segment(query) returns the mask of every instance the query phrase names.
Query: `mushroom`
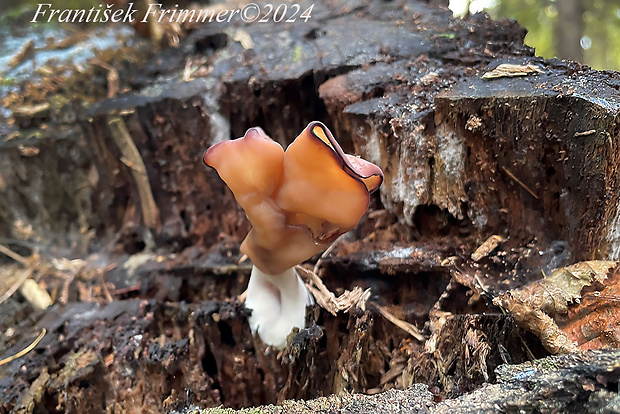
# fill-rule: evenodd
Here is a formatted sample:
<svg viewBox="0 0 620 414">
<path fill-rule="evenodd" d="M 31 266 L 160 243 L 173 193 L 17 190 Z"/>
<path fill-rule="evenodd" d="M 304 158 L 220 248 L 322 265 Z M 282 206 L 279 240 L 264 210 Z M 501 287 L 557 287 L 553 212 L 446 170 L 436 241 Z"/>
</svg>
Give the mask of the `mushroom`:
<svg viewBox="0 0 620 414">
<path fill-rule="evenodd" d="M 354 228 L 368 208 L 370 194 L 378 188 L 384 179 L 380 167 L 357 157 L 345 154 L 326 126 L 319 122 L 311 122 L 285 151 L 260 128 L 250 128 L 242 138 L 218 143 L 207 149 L 203 158 L 205 164 L 214 168 L 233 193 L 253 226 L 241 246 L 241 252 L 247 255 L 253 264 L 245 304 L 252 312 L 249 321 L 251 329 L 267 344 L 281 349 L 286 346 L 287 337 L 294 327 L 303 328 L 305 324 L 305 310 L 314 300 L 293 268 L 327 247 L 339 236 Z"/>
</svg>

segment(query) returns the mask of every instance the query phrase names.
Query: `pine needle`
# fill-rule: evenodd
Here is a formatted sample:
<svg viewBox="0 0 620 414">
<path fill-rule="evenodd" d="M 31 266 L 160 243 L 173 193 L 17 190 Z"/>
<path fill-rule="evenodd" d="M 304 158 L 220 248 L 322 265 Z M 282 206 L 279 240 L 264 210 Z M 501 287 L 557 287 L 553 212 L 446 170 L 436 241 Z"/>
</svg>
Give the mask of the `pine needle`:
<svg viewBox="0 0 620 414">
<path fill-rule="evenodd" d="M 46 334 L 46 329 L 44 328 L 35 340 L 27 347 L 21 351 L 13 355 L 2 360 L 0 360 L 0 366 L 1 366 L 25 355 L 35 348 L 38 344 L 43 338 Z"/>
</svg>

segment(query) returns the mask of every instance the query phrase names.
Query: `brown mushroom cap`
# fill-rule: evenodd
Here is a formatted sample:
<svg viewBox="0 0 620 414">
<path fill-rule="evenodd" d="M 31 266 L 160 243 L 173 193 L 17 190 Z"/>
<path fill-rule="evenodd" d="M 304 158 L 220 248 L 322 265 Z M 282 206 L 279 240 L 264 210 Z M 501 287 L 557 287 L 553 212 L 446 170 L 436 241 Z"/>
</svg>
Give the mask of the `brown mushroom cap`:
<svg viewBox="0 0 620 414">
<path fill-rule="evenodd" d="M 278 274 L 306 260 L 326 247 L 337 237 L 355 227 L 367 209 L 369 202 L 369 194 L 376 190 L 384 178 L 380 168 L 364 160 L 344 153 L 327 128 L 321 122 L 311 122 L 285 151 L 259 128 L 249 129 L 243 138 L 216 144 L 205 153 L 204 160 L 206 164 L 213 167 L 233 192 L 238 202 L 244 209 L 253 227 L 240 248 L 260 270 L 270 274 Z"/>
<path fill-rule="evenodd" d="M 283 148 L 269 137 L 260 127 L 247 129 L 244 137 L 229 141 L 224 141 L 214 145 L 205 152 L 203 159 L 205 164 L 214 168 L 222 179 L 232 191 L 240 205 L 247 211 L 257 200 L 271 195 L 280 181 L 284 152 Z"/>
</svg>

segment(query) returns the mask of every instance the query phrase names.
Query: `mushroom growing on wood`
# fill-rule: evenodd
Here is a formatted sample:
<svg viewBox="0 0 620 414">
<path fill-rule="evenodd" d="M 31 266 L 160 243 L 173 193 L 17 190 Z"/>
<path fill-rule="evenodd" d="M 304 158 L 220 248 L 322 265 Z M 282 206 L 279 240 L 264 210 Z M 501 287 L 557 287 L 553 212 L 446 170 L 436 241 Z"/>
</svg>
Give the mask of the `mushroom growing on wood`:
<svg viewBox="0 0 620 414">
<path fill-rule="evenodd" d="M 242 138 L 215 144 L 206 151 L 203 158 L 206 165 L 213 167 L 231 190 L 252 224 L 251 230 L 241 245 L 241 252 L 247 255 L 253 264 L 245 304 L 252 312 L 249 321 L 252 331 L 258 334 L 265 343 L 281 349 L 285 347 L 287 336 L 294 327 L 303 328 L 305 324 L 305 308 L 314 301 L 293 267 L 324 249 L 342 234 L 354 228 L 368 208 L 370 195 L 382 184 L 383 174 L 379 167 L 358 157 L 345 154 L 326 126 L 319 122 L 311 122 L 285 151 L 260 128 L 250 128 Z"/>
</svg>

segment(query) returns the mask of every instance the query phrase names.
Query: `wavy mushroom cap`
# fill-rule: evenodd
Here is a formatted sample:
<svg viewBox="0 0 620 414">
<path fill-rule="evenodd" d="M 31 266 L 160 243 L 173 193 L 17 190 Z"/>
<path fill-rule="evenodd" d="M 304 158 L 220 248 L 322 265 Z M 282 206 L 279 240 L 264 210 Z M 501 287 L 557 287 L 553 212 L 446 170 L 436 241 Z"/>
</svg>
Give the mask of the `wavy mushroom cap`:
<svg viewBox="0 0 620 414">
<path fill-rule="evenodd" d="M 224 141 L 214 145 L 205 152 L 203 159 L 205 164 L 215 169 L 219 175 L 231 190 L 242 208 L 250 207 L 257 199 L 267 197 L 274 192 L 282 174 L 284 151 L 280 144 L 274 141 L 259 127 L 247 129 L 244 137 L 229 141 Z"/>
<path fill-rule="evenodd" d="M 382 171 L 375 165 L 359 158 L 348 156 L 344 153 L 328 129 L 321 122 L 312 122 L 304 130 L 286 150 L 284 158 L 283 179 L 275 197 L 277 205 L 289 213 L 289 221 L 293 224 L 306 225 L 311 231 L 316 242 L 330 239 L 336 233 L 341 234 L 355 227 L 368 208 L 370 193 L 376 190 L 382 181 Z"/>
<path fill-rule="evenodd" d="M 270 274 L 278 274 L 306 260 L 326 247 L 337 237 L 355 227 L 367 209 L 369 202 L 369 195 L 379 187 L 383 179 L 383 173 L 379 167 L 362 159 L 344 153 L 327 128 L 321 122 L 311 122 L 285 151 L 259 128 L 252 128 L 241 138 L 216 144 L 205 153 L 204 158 L 206 164 L 213 167 L 230 188 L 253 226 L 240 248 L 260 270 Z"/>
</svg>

